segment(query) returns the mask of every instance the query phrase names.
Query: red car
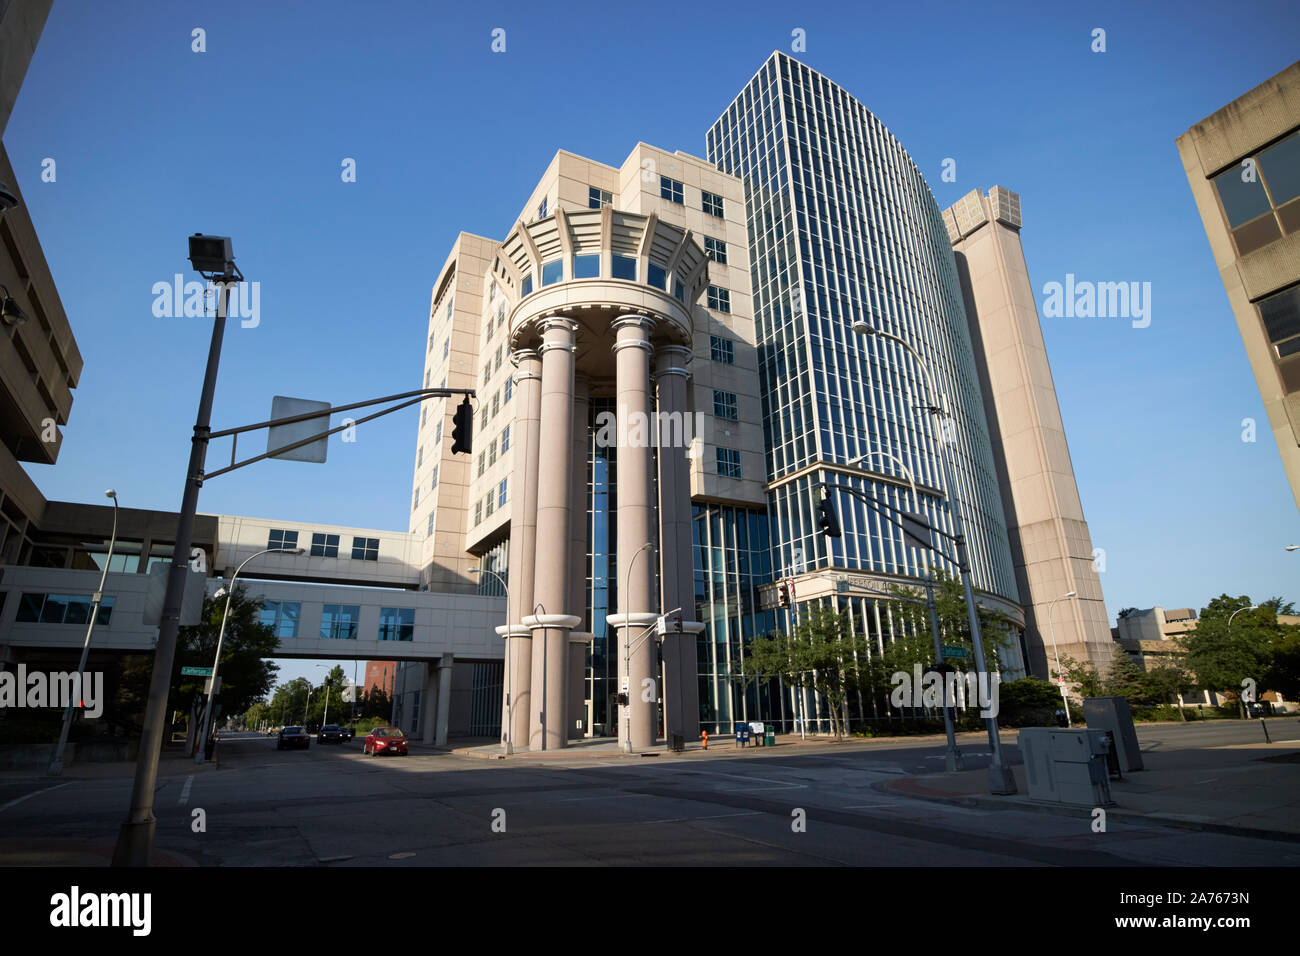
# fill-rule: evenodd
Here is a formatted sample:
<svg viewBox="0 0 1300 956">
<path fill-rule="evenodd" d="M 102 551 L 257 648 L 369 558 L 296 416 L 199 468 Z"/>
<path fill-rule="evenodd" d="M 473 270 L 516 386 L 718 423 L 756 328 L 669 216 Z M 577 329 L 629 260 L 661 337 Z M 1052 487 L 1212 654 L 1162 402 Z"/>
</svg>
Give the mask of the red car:
<svg viewBox="0 0 1300 956">
<path fill-rule="evenodd" d="M 377 756 L 381 753 L 408 755 L 408 743 L 407 738 L 403 731 L 396 727 L 377 727 L 369 733 L 363 742 L 363 753 Z"/>
</svg>

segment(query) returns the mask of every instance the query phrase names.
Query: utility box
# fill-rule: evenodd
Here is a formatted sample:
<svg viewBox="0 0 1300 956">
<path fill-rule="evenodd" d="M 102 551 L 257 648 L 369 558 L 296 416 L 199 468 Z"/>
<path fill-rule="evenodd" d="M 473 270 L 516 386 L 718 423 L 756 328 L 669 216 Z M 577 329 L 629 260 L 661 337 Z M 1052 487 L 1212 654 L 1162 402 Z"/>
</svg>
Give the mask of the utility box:
<svg viewBox="0 0 1300 956">
<path fill-rule="evenodd" d="M 1070 805 L 1094 807 L 1112 805 L 1107 759 L 1110 743 L 1109 734 L 1094 729 L 1060 730 L 1053 728 L 1023 728 L 1019 734 L 1019 747 L 1024 761 L 1029 798 Z"/>
<path fill-rule="evenodd" d="M 1137 737 L 1128 701 L 1122 697 L 1084 698 L 1082 707 L 1087 728 L 1107 731 L 1111 736 L 1113 750 L 1121 773 L 1144 769 Z"/>
</svg>

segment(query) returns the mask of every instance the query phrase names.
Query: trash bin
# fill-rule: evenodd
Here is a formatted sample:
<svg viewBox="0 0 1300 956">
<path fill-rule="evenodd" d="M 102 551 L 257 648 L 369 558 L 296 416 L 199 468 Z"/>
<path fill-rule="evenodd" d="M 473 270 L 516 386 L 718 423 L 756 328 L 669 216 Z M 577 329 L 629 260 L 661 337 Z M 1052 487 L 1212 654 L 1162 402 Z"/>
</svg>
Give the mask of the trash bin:
<svg viewBox="0 0 1300 956">
<path fill-rule="evenodd" d="M 765 735 L 765 746 L 775 746 L 775 730 L 774 725 L 767 725 Z"/>
</svg>

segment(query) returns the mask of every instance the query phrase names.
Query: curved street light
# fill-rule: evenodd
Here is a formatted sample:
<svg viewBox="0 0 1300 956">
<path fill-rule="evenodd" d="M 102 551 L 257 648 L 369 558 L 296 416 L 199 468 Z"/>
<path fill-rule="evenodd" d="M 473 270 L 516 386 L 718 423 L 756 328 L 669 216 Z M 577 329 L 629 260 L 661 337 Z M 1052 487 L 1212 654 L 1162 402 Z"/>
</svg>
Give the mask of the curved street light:
<svg viewBox="0 0 1300 956">
<path fill-rule="evenodd" d="M 630 607 L 625 607 L 623 625 L 624 665 L 624 675 L 628 680 L 628 700 L 624 707 L 624 729 L 623 752 L 632 754 L 632 745 L 630 729 L 631 699 L 630 664 L 631 650 L 628 631 L 629 624 L 628 618 L 631 612 Z M 654 547 L 652 542 L 646 542 L 631 557 L 625 577 L 625 586 L 622 599 L 630 606 L 630 578 L 632 569 L 636 559 L 641 553 Z"/>
<path fill-rule="evenodd" d="M 514 703 L 510 690 L 511 660 L 513 656 L 513 648 L 510 631 L 510 607 L 508 582 L 496 571 L 486 568 L 468 568 L 469 573 L 475 574 L 484 573 L 496 578 L 505 591 L 506 603 L 506 632 L 505 636 L 506 646 L 504 670 L 505 710 L 505 719 L 506 725 L 503 740 L 503 756 L 508 756 L 513 754 L 511 735 L 513 710 Z"/>
<path fill-rule="evenodd" d="M 113 501 L 113 519 L 112 532 L 108 549 L 98 588 L 93 596 L 85 640 L 78 668 L 78 689 L 84 697 L 85 672 L 92 635 L 102 600 L 106 578 L 111 562 L 115 545 L 118 517 L 118 503 L 117 494 L 114 489 L 107 489 L 104 495 Z M 74 707 L 74 702 L 70 697 L 65 708 L 59 741 L 48 769 L 48 776 L 60 776 L 63 768 L 63 756 L 69 736 Z"/>
<path fill-rule="evenodd" d="M 203 722 L 200 727 L 195 763 L 201 765 L 204 761 L 206 742 L 215 699 L 220 659 L 226 626 L 238 575 L 249 562 L 264 554 L 275 553 L 301 555 L 306 550 L 302 548 L 289 549 L 281 548 L 272 548 L 256 552 L 240 564 L 226 587 L 217 591 L 214 597 L 220 598 L 222 590 L 226 590 L 226 598 L 210 680 L 210 690 L 205 707 Z"/>
<path fill-rule="evenodd" d="M 952 517 L 957 554 L 978 670 L 988 680 L 993 679 L 988 671 L 971 580 L 970 564 L 968 558 L 960 507 L 952 474 L 947 437 L 940 433 L 932 436 L 938 447 L 945 494 Z M 938 420 L 948 417 L 930 372 L 923 359 L 913 346 L 901 337 L 872 327 L 862 320 L 853 322 L 853 331 L 865 337 L 875 336 L 895 342 L 911 355 L 923 379 L 926 395 L 926 406 L 930 410 L 933 430 L 939 433 Z M 1014 775 L 1004 759 L 998 732 L 996 714 L 985 718 L 991 753 L 988 775 L 992 794 L 1012 794 L 1016 792 Z"/>
<path fill-rule="evenodd" d="M 1065 682 L 1061 672 L 1059 653 L 1054 635 L 1053 613 L 1056 603 L 1062 600 L 1076 596 L 1077 591 L 1071 591 L 1052 600 L 1049 604 L 1048 622 L 1049 626 L 1049 635 L 1051 639 L 1055 658 L 1057 680 L 1064 703 L 1067 720 L 1067 728 L 1072 726 L 1069 710 L 1069 699 L 1067 695 Z"/>
</svg>

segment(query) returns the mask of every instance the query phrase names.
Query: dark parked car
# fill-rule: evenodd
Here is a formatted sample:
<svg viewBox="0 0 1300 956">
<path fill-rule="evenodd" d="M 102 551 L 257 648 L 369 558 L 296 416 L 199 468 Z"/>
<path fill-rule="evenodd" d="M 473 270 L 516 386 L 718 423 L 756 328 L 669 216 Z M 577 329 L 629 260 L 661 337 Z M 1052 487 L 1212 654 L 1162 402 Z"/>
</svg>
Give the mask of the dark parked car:
<svg viewBox="0 0 1300 956">
<path fill-rule="evenodd" d="M 318 743 L 331 743 L 342 744 L 347 738 L 346 731 L 338 725 L 334 724 L 326 724 L 320 730 L 317 737 Z"/>
<path fill-rule="evenodd" d="M 406 735 L 398 727 L 376 727 L 365 739 L 362 752 L 376 756 L 382 753 L 404 755 L 408 754 Z"/>
<path fill-rule="evenodd" d="M 310 745 L 310 737 L 302 726 L 288 726 L 281 729 L 277 741 L 277 750 L 294 749 L 308 749 Z"/>
</svg>

